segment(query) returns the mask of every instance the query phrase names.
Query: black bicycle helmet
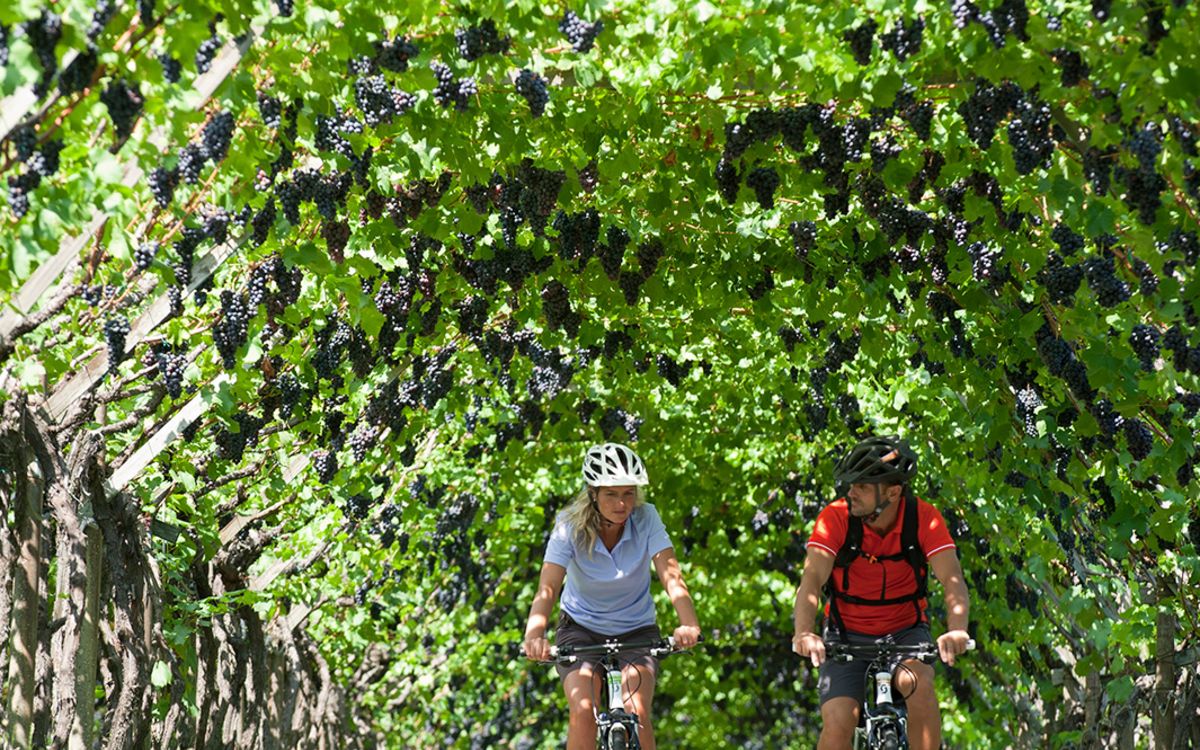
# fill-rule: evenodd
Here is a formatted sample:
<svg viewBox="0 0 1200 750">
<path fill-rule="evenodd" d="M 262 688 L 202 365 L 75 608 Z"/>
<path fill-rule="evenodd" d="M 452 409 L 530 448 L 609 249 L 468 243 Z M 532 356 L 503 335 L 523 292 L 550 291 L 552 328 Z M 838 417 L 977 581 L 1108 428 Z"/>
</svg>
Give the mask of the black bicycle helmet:
<svg viewBox="0 0 1200 750">
<path fill-rule="evenodd" d="M 907 444 L 896 435 L 870 437 L 856 444 L 835 466 L 834 475 L 839 493 L 844 494 L 851 483 L 892 483 L 905 484 L 915 477 L 917 470 L 917 456 Z"/>
</svg>

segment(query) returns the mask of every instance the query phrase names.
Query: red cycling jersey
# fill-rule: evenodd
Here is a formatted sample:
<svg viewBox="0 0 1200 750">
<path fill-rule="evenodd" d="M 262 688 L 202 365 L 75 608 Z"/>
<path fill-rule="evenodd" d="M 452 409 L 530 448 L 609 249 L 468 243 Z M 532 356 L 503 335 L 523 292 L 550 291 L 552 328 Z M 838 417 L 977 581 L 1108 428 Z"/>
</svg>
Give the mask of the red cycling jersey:
<svg viewBox="0 0 1200 750">
<path fill-rule="evenodd" d="M 904 596 L 916 592 L 917 584 L 912 566 L 905 560 L 875 560 L 871 558 L 901 553 L 901 529 L 906 501 L 901 499 L 896 520 L 886 534 L 881 535 L 864 522 L 861 556 L 851 563 L 849 574 L 850 590 L 843 591 L 841 570 L 836 568 L 830 579 L 836 591 L 864 598 L 879 599 Z M 838 601 L 838 611 L 847 630 L 868 635 L 882 635 L 902 630 L 914 624 L 914 607 L 911 601 L 892 605 L 874 606 Z M 836 556 L 846 537 L 849 524 L 849 511 L 847 501 L 841 498 L 823 509 L 819 515 L 808 544 L 817 546 Z M 927 560 L 944 551 L 956 548 L 940 511 L 918 497 L 918 540 Z M 917 603 L 924 621 L 927 601 L 923 599 Z M 824 614 L 829 618 L 829 605 L 827 601 Z"/>
</svg>

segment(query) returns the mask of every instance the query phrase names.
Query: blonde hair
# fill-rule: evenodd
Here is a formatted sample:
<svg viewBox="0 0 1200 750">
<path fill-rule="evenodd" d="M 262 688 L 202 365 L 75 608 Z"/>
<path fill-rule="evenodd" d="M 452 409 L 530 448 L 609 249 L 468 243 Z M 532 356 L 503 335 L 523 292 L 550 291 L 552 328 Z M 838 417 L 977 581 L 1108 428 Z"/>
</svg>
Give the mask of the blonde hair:
<svg viewBox="0 0 1200 750">
<path fill-rule="evenodd" d="M 591 495 L 599 489 L 586 485 L 578 492 L 563 511 L 563 518 L 573 530 L 573 540 L 587 555 L 590 560 L 593 556 L 595 543 L 599 537 L 601 517 L 597 506 Z M 634 509 L 645 503 L 645 488 L 637 485 Z"/>
</svg>

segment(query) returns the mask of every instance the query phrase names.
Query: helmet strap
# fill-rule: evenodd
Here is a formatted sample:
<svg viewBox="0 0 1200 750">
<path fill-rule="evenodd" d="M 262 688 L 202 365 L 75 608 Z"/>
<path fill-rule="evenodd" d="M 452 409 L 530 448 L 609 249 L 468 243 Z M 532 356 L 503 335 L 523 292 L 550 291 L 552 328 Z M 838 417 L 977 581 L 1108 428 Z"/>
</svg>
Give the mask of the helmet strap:
<svg viewBox="0 0 1200 750">
<path fill-rule="evenodd" d="M 872 520 L 878 519 L 883 512 L 890 506 L 891 502 L 890 500 L 884 501 L 881 494 L 881 483 L 874 483 L 876 505 L 875 509 L 871 515 Z"/>
<path fill-rule="evenodd" d="M 595 489 L 590 488 L 589 491 L 590 502 L 592 507 L 600 519 L 602 526 L 610 527 L 617 526 L 623 526 L 624 522 L 619 524 L 608 519 L 599 508 L 598 502 L 597 498 L 598 494 Z"/>
</svg>

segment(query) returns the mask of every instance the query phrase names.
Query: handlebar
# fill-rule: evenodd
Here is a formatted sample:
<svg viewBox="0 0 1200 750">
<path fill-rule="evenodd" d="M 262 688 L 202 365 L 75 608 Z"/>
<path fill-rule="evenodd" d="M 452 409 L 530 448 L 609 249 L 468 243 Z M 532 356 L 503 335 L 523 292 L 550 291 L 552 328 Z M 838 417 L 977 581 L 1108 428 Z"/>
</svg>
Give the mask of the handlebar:
<svg viewBox="0 0 1200 750">
<path fill-rule="evenodd" d="M 549 663 L 553 662 L 565 665 L 574 664 L 580 656 L 599 655 L 616 655 L 627 651 L 647 649 L 652 657 L 660 657 L 674 653 L 678 653 L 685 650 L 677 648 L 674 635 L 656 640 L 637 642 L 623 642 L 615 640 L 610 640 L 601 644 L 570 646 L 561 646 L 553 645 L 550 649 L 551 658 L 542 663 Z"/>
<path fill-rule="evenodd" d="M 913 645 L 897 644 L 885 640 L 871 643 L 850 644 L 837 641 L 825 641 L 827 659 L 844 662 L 856 660 L 874 660 L 893 656 L 914 657 L 922 661 L 929 662 L 935 661 L 939 656 L 937 644 L 925 644 Z M 976 646 L 975 639 L 969 639 L 967 645 L 967 650 L 974 650 Z"/>
</svg>

